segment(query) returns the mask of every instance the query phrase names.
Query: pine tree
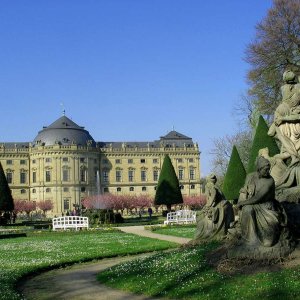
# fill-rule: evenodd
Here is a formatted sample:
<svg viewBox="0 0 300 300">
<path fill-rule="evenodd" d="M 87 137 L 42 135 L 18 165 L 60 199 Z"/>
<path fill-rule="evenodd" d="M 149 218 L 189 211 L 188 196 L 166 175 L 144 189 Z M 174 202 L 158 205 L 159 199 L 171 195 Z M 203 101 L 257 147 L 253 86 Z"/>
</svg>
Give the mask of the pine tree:
<svg viewBox="0 0 300 300">
<path fill-rule="evenodd" d="M 2 167 L 2 165 L 0 162 L 0 211 L 4 211 L 2 212 L 8 211 L 12 211 L 14 208 L 14 204 L 13 199 L 11 193 L 11 191 L 7 182 L 7 180 Z"/>
<path fill-rule="evenodd" d="M 243 187 L 245 180 L 246 176 L 246 172 L 237 149 L 235 145 L 234 144 L 232 151 L 228 166 L 224 180 L 222 190 L 224 194 L 226 199 L 231 200 L 237 200 L 239 196 L 239 192 L 242 187 Z"/>
<path fill-rule="evenodd" d="M 169 156 L 167 154 L 164 159 L 163 163 L 158 182 L 155 198 L 155 205 L 166 205 L 169 212 L 171 209 L 171 205 L 176 204 L 183 203 L 183 199 L 180 188 L 178 179 L 171 161 Z"/>
<path fill-rule="evenodd" d="M 268 132 L 269 128 L 264 119 L 261 115 L 259 119 L 255 134 L 250 152 L 249 162 L 248 164 L 247 173 L 255 172 L 256 168 L 256 164 L 255 166 L 256 159 L 258 155 L 259 150 L 263 148 L 268 148 L 270 157 L 274 156 L 274 155 L 279 153 L 280 151 L 278 147 L 274 138 L 268 135 Z"/>
</svg>

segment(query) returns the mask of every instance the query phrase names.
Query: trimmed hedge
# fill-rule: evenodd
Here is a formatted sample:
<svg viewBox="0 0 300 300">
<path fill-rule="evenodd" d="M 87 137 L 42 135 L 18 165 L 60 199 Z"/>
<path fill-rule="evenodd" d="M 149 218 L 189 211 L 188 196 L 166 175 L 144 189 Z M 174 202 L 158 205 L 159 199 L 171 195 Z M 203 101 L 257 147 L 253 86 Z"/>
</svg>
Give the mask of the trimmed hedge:
<svg viewBox="0 0 300 300">
<path fill-rule="evenodd" d="M 237 149 L 235 145 L 234 145 L 226 173 L 223 184 L 222 188 L 223 194 L 224 194 L 226 199 L 231 200 L 237 200 L 239 196 L 239 192 L 240 190 L 243 186 L 245 182 L 246 176 L 246 172 Z"/>
</svg>

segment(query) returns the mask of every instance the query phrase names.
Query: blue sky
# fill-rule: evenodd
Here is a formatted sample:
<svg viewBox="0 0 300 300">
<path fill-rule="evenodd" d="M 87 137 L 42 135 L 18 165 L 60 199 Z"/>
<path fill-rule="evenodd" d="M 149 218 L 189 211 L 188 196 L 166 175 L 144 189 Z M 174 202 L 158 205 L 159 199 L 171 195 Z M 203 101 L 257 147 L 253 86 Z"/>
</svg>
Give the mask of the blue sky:
<svg viewBox="0 0 300 300">
<path fill-rule="evenodd" d="M 174 128 L 178 131 L 193 138 L 199 145 L 201 152 L 202 176 L 210 172 L 211 151 L 214 139 L 237 132 L 237 123 L 233 115 L 233 106 L 246 89 L 246 72 L 249 67 L 244 60 L 245 47 L 255 37 L 255 26 L 265 15 L 272 4 L 271 0 L 217 0 L 211 1 L 193 0 L 10 0 L 2 0 L 0 4 L 0 35 L 1 39 L 0 56 L 1 142 L 32 141 L 43 126 L 48 126 L 62 115 L 62 102 L 68 116 L 80 126 L 84 126 L 97 141 L 154 141 Z"/>
</svg>

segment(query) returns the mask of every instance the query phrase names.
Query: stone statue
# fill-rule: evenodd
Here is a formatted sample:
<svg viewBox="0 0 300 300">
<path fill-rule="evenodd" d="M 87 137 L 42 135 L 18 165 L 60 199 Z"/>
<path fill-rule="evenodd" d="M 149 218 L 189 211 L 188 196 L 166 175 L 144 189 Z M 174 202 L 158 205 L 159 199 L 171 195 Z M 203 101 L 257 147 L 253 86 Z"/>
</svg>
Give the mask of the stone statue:
<svg viewBox="0 0 300 300">
<path fill-rule="evenodd" d="M 229 257 L 243 257 L 258 259 L 270 259 L 279 258 L 288 255 L 294 248 L 294 243 L 287 228 L 287 217 L 280 203 L 275 200 L 275 184 L 274 180 L 270 175 L 270 162 L 265 158 L 260 156 L 257 161 L 257 171 L 248 175 L 244 186 L 240 191 L 240 195 L 237 206 L 240 210 L 239 215 L 239 220 L 234 230 L 228 230 L 232 233 L 233 247 L 230 248 L 228 253 Z"/>
<path fill-rule="evenodd" d="M 281 146 L 280 154 L 275 155 L 272 159 L 276 162 L 276 170 L 273 172 L 276 184 L 276 199 L 280 201 L 297 202 L 300 200 L 300 187 L 296 187 L 300 185 L 300 85 L 297 81 L 296 76 L 292 71 L 286 71 L 283 75 L 284 84 L 281 88 L 282 97 L 282 101 L 275 111 L 274 117 L 274 121 L 269 130 L 268 134 L 275 137 L 280 142 Z"/>
<path fill-rule="evenodd" d="M 224 239 L 222 238 L 226 237 L 227 231 L 230 225 L 234 220 L 234 215 L 232 206 L 230 202 L 226 200 L 222 193 L 216 185 L 217 180 L 216 175 L 212 174 L 207 177 L 207 183 L 205 187 L 205 192 L 207 203 L 200 212 L 197 217 L 197 228 L 195 238 L 195 240 Z"/>
</svg>

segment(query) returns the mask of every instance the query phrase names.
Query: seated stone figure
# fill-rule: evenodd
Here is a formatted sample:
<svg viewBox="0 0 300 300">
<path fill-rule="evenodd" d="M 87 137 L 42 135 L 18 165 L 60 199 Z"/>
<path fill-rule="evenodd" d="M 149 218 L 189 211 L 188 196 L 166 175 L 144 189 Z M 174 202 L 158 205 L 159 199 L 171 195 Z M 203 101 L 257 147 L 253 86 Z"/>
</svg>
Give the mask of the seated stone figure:
<svg viewBox="0 0 300 300">
<path fill-rule="evenodd" d="M 226 235 L 231 222 L 234 220 L 234 215 L 231 203 L 227 201 L 222 193 L 216 185 L 217 180 L 216 175 L 212 174 L 207 177 L 207 183 L 205 187 L 205 192 L 207 203 L 200 212 L 197 217 L 197 228 L 195 237 L 195 241 L 196 240 L 223 239 Z"/>
<path fill-rule="evenodd" d="M 243 257 L 259 259 L 270 259 L 282 257 L 287 255 L 294 249 L 294 243 L 286 226 L 287 222 L 286 214 L 280 204 L 275 199 L 275 184 L 274 180 L 270 175 L 270 164 L 268 160 L 263 157 L 259 157 L 257 163 L 257 172 L 252 173 L 247 177 L 245 185 L 241 190 L 237 208 L 240 209 L 239 217 L 239 221 L 237 225 L 237 229 L 233 246 L 229 251 L 229 257 Z"/>
</svg>

